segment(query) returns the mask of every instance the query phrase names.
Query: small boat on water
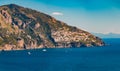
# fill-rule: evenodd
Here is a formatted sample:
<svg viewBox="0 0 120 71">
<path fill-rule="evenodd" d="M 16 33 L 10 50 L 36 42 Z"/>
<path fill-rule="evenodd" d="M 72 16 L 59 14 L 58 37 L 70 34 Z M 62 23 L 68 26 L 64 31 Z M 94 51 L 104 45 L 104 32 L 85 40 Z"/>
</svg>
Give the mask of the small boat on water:
<svg viewBox="0 0 120 71">
<path fill-rule="evenodd" d="M 28 55 L 31 55 L 31 52 L 28 52 Z"/>
<path fill-rule="evenodd" d="M 44 49 L 42 51 L 46 52 L 48 50 Z"/>
</svg>

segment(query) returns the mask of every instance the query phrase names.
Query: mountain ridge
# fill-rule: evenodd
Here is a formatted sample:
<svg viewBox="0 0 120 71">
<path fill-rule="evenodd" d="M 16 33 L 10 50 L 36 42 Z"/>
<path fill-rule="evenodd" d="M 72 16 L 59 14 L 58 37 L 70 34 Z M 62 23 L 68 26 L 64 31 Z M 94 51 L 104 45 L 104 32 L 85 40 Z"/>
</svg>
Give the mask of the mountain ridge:
<svg viewBox="0 0 120 71">
<path fill-rule="evenodd" d="M 55 18 L 41 12 L 34 10 L 33 10 L 29 8 L 22 7 L 15 4 L 8 4 L 10 5 L 6 5 L 0 6 L 0 30 L 1 28 L 0 35 L 0 49 L 3 50 L 16 50 L 27 49 L 44 48 L 62 48 L 79 47 L 84 47 L 99 46 L 103 46 L 104 44 L 104 43 L 100 38 L 93 35 L 86 31 L 79 29 L 76 27 L 74 27 L 70 26 L 63 22 L 56 20 Z"/>
<path fill-rule="evenodd" d="M 102 38 L 120 38 L 120 34 L 114 33 L 109 33 L 105 34 L 101 33 L 91 33 Z"/>
</svg>

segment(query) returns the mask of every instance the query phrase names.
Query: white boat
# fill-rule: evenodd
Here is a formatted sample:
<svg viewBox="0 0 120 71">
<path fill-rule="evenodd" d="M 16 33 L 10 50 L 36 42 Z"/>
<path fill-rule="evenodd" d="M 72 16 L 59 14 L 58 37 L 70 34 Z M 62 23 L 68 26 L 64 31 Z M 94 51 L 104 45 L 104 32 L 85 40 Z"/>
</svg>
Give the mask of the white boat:
<svg viewBox="0 0 120 71">
<path fill-rule="evenodd" d="M 31 52 L 28 52 L 28 55 L 31 55 Z"/>
<path fill-rule="evenodd" d="M 41 51 L 45 51 L 44 52 L 48 50 L 44 49 Z"/>
</svg>

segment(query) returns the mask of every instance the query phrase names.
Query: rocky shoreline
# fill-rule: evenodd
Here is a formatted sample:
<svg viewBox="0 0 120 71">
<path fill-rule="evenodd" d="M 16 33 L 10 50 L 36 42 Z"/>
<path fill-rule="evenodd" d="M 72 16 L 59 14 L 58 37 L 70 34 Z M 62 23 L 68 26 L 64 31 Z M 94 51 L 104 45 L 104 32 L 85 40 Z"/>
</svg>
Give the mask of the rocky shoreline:
<svg viewBox="0 0 120 71">
<path fill-rule="evenodd" d="M 88 32 L 80 29 L 76 27 L 70 26 L 63 22 L 59 21 L 52 17 L 46 14 L 28 8 L 24 8 L 24 7 L 13 4 L 8 4 L 10 5 L 6 5 L 0 6 L 0 50 L 16 50 L 29 49 L 46 48 L 58 48 L 58 47 L 62 48 L 66 48 L 77 47 L 75 48 L 82 47 L 87 47 L 100 46 L 104 46 L 105 44 L 100 38 L 95 36 Z"/>
</svg>

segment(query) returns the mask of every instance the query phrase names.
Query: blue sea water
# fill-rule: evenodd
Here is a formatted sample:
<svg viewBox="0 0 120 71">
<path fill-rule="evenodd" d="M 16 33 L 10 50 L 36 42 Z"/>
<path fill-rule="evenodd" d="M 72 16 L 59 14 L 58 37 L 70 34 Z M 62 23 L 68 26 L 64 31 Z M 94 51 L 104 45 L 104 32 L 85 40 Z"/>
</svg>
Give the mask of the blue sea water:
<svg viewBox="0 0 120 71">
<path fill-rule="evenodd" d="M 104 41 L 108 44 L 110 45 L 102 47 L 86 48 L 70 48 L 52 49 L 48 49 L 44 50 L 44 49 L 33 50 L 15 51 L 8 51 L 0 52 L 0 71 L 120 71 L 120 39 L 104 39 Z"/>
</svg>

